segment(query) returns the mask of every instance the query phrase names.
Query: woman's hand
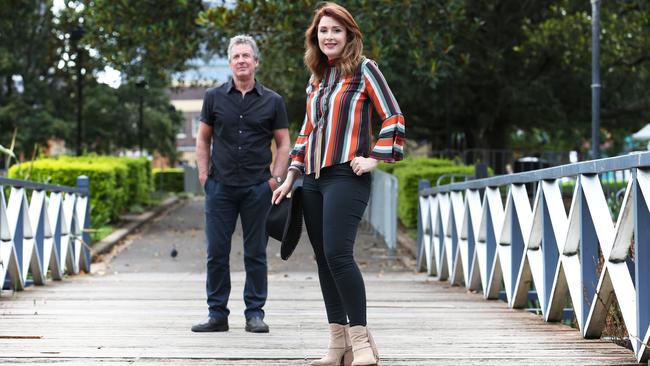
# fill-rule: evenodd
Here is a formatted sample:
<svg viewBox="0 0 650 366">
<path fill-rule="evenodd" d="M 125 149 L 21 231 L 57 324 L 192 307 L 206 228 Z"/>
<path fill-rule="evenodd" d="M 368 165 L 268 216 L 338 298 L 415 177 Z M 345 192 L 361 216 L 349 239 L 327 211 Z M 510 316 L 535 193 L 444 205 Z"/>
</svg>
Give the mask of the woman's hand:
<svg viewBox="0 0 650 366">
<path fill-rule="evenodd" d="M 363 174 L 368 173 L 375 169 L 379 161 L 373 158 L 355 157 L 351 162 L 351 167 L 354 173 L 359 176 Z"/>
<path fill-rule="evenodd" d="M 278 188 L 273 191 L 272 198 L 272 204 L 279 204 L 285 197 L 290 198 L 291 196 L 291 191 L 294 182 L 296 178 L 299 173 L 292 169 L 288 173 L 286 179 Z"/>
</svg>

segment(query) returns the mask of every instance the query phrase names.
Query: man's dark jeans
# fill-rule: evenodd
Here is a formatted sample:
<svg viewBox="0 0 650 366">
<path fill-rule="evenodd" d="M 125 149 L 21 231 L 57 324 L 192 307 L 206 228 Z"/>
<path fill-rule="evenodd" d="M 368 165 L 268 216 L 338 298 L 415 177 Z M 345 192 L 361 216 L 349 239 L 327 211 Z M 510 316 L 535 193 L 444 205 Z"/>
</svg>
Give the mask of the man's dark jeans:
<svg viewBox="0 0 650 366">
<path fill-rule="evenodd" d="M 207 301 L 209 308 L 209 317 L 217 319 L 227 319 L 229 312 L 227 305 L 231 288 L 229 258 L 231 247 L 231 238 L 239 215 L 241 218 L 244 242 L 244 258 L 246 274 L 244 293 L 244 299 L 246 306 L 245 315 L 246 319 L 256 316 L 264 317 L 263 307 L 267 296 L 267 272 L 266 249 L 268 238 L 266 231 L 266 215 L 271 203 L 271 189 L 266 181 L 256 185 L 242 187 L 225 185 L 209 177 L 205 185 L 206 197 L 205 203 L 207 248 L 207 279 L 206 283 Z"/>
</svg>

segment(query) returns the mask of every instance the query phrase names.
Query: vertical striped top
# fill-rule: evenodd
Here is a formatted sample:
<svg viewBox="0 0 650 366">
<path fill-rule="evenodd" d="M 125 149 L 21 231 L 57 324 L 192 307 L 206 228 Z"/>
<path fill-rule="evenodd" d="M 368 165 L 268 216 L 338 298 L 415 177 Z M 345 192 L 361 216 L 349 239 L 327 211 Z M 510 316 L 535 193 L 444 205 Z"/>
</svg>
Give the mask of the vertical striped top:
<svg viewBox="0 0 650 366">
<path fill-rule="evenodd" d="M 306 112 L 303 124 L 291 154 L 291 167 L 307 174 L 314 173 L 317 130 L 323 128 L 323 138 L 321 152 L 321 168 L 348 162 L 358 156 L 369 157 L 384 161 L 393 162 L 403 159 L 403 146 L 405 135 L 404 118 L 399 106 L 384 77 L 373 60 L 363 58 L 356 70 L 349 76 L 341 78 L 338 69 L 332 65 L 328 66 L 321 81 L 316 83 L 311 78 L 307 90 Z M 373 138 L 371 125 L 372 117 L 372 105 L 382 121 L 381 128 L 376 142 L 372 146 Z"/>
</svg>

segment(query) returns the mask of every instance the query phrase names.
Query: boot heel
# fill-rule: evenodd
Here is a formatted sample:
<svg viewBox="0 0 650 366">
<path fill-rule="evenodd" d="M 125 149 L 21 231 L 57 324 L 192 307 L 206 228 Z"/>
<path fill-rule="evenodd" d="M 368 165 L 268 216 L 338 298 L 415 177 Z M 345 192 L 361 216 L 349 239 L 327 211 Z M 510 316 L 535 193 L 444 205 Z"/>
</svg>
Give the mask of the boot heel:
<svg viewBox="0 0 650 366">
<path fill-rule="evenodd" d="M 377 347 L 373 337 L 370 331 L 368 329 L 367 332 L 369 343 L 373 352 L 375 360 L 376 360 L 376 365 L 379 366 L 380 362 L 379 364 L 380 357 L 379 356 Z"/>
<path fill-rule="evenodd" d="M 341 360 L 341 362 L 340 364 L 344 366 L 351 366 L 353 361 L 353 354 L 352 349 L 350 346 L 345 352 Z"/>
<path fill-rule="evenodd" d="M 349 366 L 352 362 L 351 344 L 347 329 L 349 326 L 331 323 L 330 326 L 330 340 L 327 353 L 322 359 L 314 360 L 309 364 L 312 366 Z"/>
</svg>

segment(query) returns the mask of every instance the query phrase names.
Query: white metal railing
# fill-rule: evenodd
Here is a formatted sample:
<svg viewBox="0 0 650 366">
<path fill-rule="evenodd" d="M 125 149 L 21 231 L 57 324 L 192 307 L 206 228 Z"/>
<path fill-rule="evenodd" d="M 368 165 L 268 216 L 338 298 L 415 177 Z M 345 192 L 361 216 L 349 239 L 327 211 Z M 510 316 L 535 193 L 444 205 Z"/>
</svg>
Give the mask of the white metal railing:
<svg viewBox="0 0 650 366">
<path fill-rule="evenodd" d="M 422 189 L 419 196 L 419 241 L 418 269 L 454 284 L 482 292 L 485 298 L 497 298 L 504 288 L 508 307 L 525 308 L 530 288 L 534 285 L 544 321 L 561 321 L 565 304 L 571 302 L 580 333 L 584 338 L 596 338 L 601 336 L 610 306 L 617 299 L 633 350 L 638 361 L 647 361 L 650 356 L 650 200 L 650 153 L 634 155 L 573 164 L 535 171 Z M 601 182 L 600 175 L 611 176 L 611 171 L 626 171 L 627 185 L 614 222 Z M 569 176 L 576 180 L 567 215 L 560 182 Z M 535 186 L 532 207 L 529 195 L 531 186 Z"/>
<path fill-rule="evenodd" d="M 27 181 L 0 178 L 0 289 L 8 287 L 19 292 L 32 282 L 37 285 L 45 285 L 49 276 L 54 280 L 61 280 L 65 274 L 76 274 L 81 271 L 90 272 L 90 253 L 88 247 L 91 238 L 88 232 L 90 225 L 89 179 L 83 176 L 77 178 L 77 187 L 68 187 L 44 184 Z M 9 187 L 10 191 L 7 202 L 4 189 Z M 28 190 L 32 192 L 28 204 Z"/>
<path fill-rule="evenodd" d="M 372 185 L 369 203 L 364 215 L 364 220 L 371 225 L 374 231 L 383 237 L 386 244 L 390 250 L 396 250 L 397 234 L 397 189 L 398 185 L 396 177 L 388 173 L 377 170 L 372 171 Z"/>
</svg>

